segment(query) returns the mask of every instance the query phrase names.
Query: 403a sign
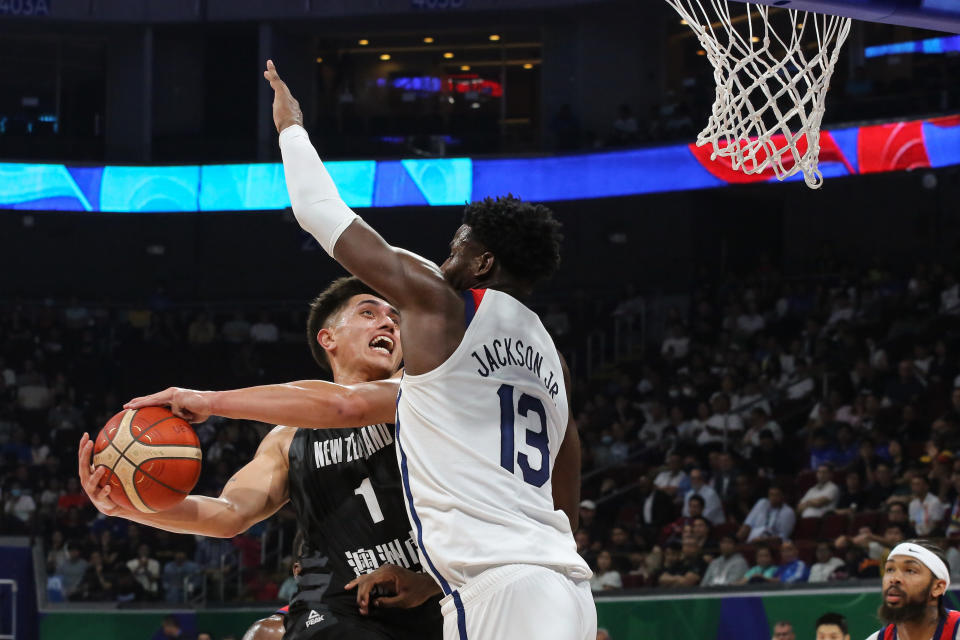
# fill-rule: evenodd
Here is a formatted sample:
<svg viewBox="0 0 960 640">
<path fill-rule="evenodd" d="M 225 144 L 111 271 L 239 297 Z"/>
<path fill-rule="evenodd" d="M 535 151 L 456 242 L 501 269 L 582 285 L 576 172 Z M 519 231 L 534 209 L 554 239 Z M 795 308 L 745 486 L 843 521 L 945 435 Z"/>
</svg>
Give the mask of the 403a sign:
<svg viewBox="0 0 960 640">
<path fill-rule="evenodd" d="M 0 0 L 0 16 L 49 16 L 50 12 L 50 0 Z"/>
</svg>

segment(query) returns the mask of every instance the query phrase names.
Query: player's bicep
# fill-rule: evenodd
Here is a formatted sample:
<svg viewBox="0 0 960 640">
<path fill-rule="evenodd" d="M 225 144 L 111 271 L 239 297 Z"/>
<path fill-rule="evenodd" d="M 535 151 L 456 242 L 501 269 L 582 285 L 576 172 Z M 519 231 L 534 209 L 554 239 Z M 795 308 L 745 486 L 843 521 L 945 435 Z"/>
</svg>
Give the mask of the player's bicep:
<svg viewBox="0 0 960 640">
<path fill-rule="evenodd" d="M 339 237 L 334 248 L 334 258 L 350 272 L 402 310 L 421 307 L 448 296 L 452 291 L 446 283 L 438 266 L 434 263 L 416 254 L 391 246 L 384 238 L 361 219 L 356 219 Z"/>
<path fill-rule="evenodd" d="M 283 452 L 283 444 L 292 440 L 292 429 L 283 427 L 275 429 L 265 437 L 252 460 L 235 473 L 223 488 L 220 498 L 229 504 L 231 511 L 239 526 L 244 529 L 272 515 L 282 507 L 289 499 L 288 488 L 289 468 Z"/>
</svg>

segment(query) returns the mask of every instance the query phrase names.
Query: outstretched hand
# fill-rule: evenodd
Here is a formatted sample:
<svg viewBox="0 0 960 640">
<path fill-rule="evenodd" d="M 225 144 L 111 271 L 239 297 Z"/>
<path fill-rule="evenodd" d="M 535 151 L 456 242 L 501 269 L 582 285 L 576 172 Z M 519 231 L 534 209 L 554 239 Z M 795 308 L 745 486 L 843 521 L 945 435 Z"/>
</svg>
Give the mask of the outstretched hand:
<svg viewBox="0 0 960 640">
<path fill-rule="evenodd" d="M 87 433 L 84 433 L 79 444 L 78 455 L 78 473 L 81 486 L 95 507 L 102 513 L 109 516 L 121 516 L 123 509 L 109 497 L 111 486 L 108 484 L 100 486 L 107 469 L 103 467 L 95 469 L 91 463 L 94 444 Z"/>
<path fill-rule="evenodd" d="M 272 60 L 267 60 L 264 76 L 274 91 L 273 116 L 278 134 L 288 127 L 294 125 L 303 125 L 303 117 L 299 103 L 292 95 L 287 85 L 279 76 Z"/>
<path fill-rule="evenodd" d="M 439 587 L 435 581 L 426 574 L 414 572 L 396 565 L 386 564 L 374 571 L 360 576 L 345 585 L 345 590 L 357 588 L 357 603 L 361 614 L 369 615 L 371 605 L 378 608 L 412 608 L 422 604 L 433 595 L 441 593 Z M 378 586 L 380 590 L 396 594 L 391 596 L 374 596 L 371 604 L 371 593 Z"/>
<path fill-rule="evenodd" d="M 191 423 L 197 423 L 204 422 L 212 415 L 211 392 L 207 391 L 198 391 L 174 387 L 171 387 L 163 391 L 146 396 L 134 398 L 124 405 L 123 409 L 139 409 L 151 406 L 168 406 L 173 414 Z"/>
</svg>

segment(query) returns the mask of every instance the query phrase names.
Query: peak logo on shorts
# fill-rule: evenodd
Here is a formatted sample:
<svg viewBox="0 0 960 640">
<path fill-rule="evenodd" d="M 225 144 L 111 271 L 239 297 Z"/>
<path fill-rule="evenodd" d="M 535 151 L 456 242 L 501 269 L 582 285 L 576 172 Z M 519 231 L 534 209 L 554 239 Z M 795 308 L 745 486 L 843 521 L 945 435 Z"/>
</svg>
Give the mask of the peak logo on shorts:
<svg viewBox="0 0 960 640">
<path fill-rule="evenodd" d="M 324 616 L 320 614 L 315 610 L 311 610 L 307 620 L 306 621 L 306 627 L 308 628 L 317 623 L 323 622 Z"/>
</svg>

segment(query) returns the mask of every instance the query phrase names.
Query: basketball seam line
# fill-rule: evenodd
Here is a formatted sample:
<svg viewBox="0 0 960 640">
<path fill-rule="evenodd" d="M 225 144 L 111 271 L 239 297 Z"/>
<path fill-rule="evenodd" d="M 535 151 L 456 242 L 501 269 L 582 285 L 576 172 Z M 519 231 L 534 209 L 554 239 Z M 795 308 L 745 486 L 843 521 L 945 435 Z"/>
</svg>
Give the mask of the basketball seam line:
<svg viewBox="0 0 960 640">
<path fill-rule="evenodd" d="M 140 434 L 133 436 L 132 432 L 133 421 L 136 415 L 135 413 L 131 420 L 131 435 L 133 439 L 125 448 L 121 453 L 125 454 L 127 450 L 135 444 L 145 444 L 140 441 L 140 438 L 156 426 L 165 421 L 170 419 L 177 418 L 174 415 L 168 416 L 159 420 L 145 428 Z"/>
<path fill-rule="evenodd" d="M 138 471 L 152 480 L 161 486 L 166 488 L 173 492 L 188 496 L 190 495 L 190 491 L 182 491 L 179 489 L 175 489 L 166 483 L 156 479 L 147 472 L 140 469 L 140 465 L 136 465 L 133 470 L 133 490 L 137 492 L 141 502 L 152 509 L 156 512 L 160 509 L 153 509 L 147 501 L 143 499 L 143 495 L 141 495 L 136 479 Z M 170 458 L 150 458 L 150 460 L 169 460 Z M 183 458 L 172 458 L 174 460 L 183 460 Z M 133 464 L 133 463 L 127 458 L 128 463 Z"/>
<path fill-rule="evenodd" d="M 158 479 L 149 472 L 141 469 L 139 464 L 134 471 L 138 471 L 152 480 L 174 492 L 189 495 L 189 491 L 184 491 L 171 486 Z M 158 457 L 149 459 L 147 462 L 155 460 L 171 459 L 174 460 L 183 460 L 186 458 L 177 458 Z"/>
<path fill-rule="evenodd" d="M 125 458 L 124 454 L 125 450 L 121 451 L 118 446 L 114 442 L 114 437 L 116 434 L 114 436 L 110 436 L 109 443 L 119 454 L 113 465 L 110 470 L 112 475 L 116 475 L 115 471 L 116 467 L 120 460 Z M 140 410 L 136 409 L 131 417 L 130 424 L 132 424 Z M 121 480 L 121 487 L 123 486 Z"/>
</svg>

